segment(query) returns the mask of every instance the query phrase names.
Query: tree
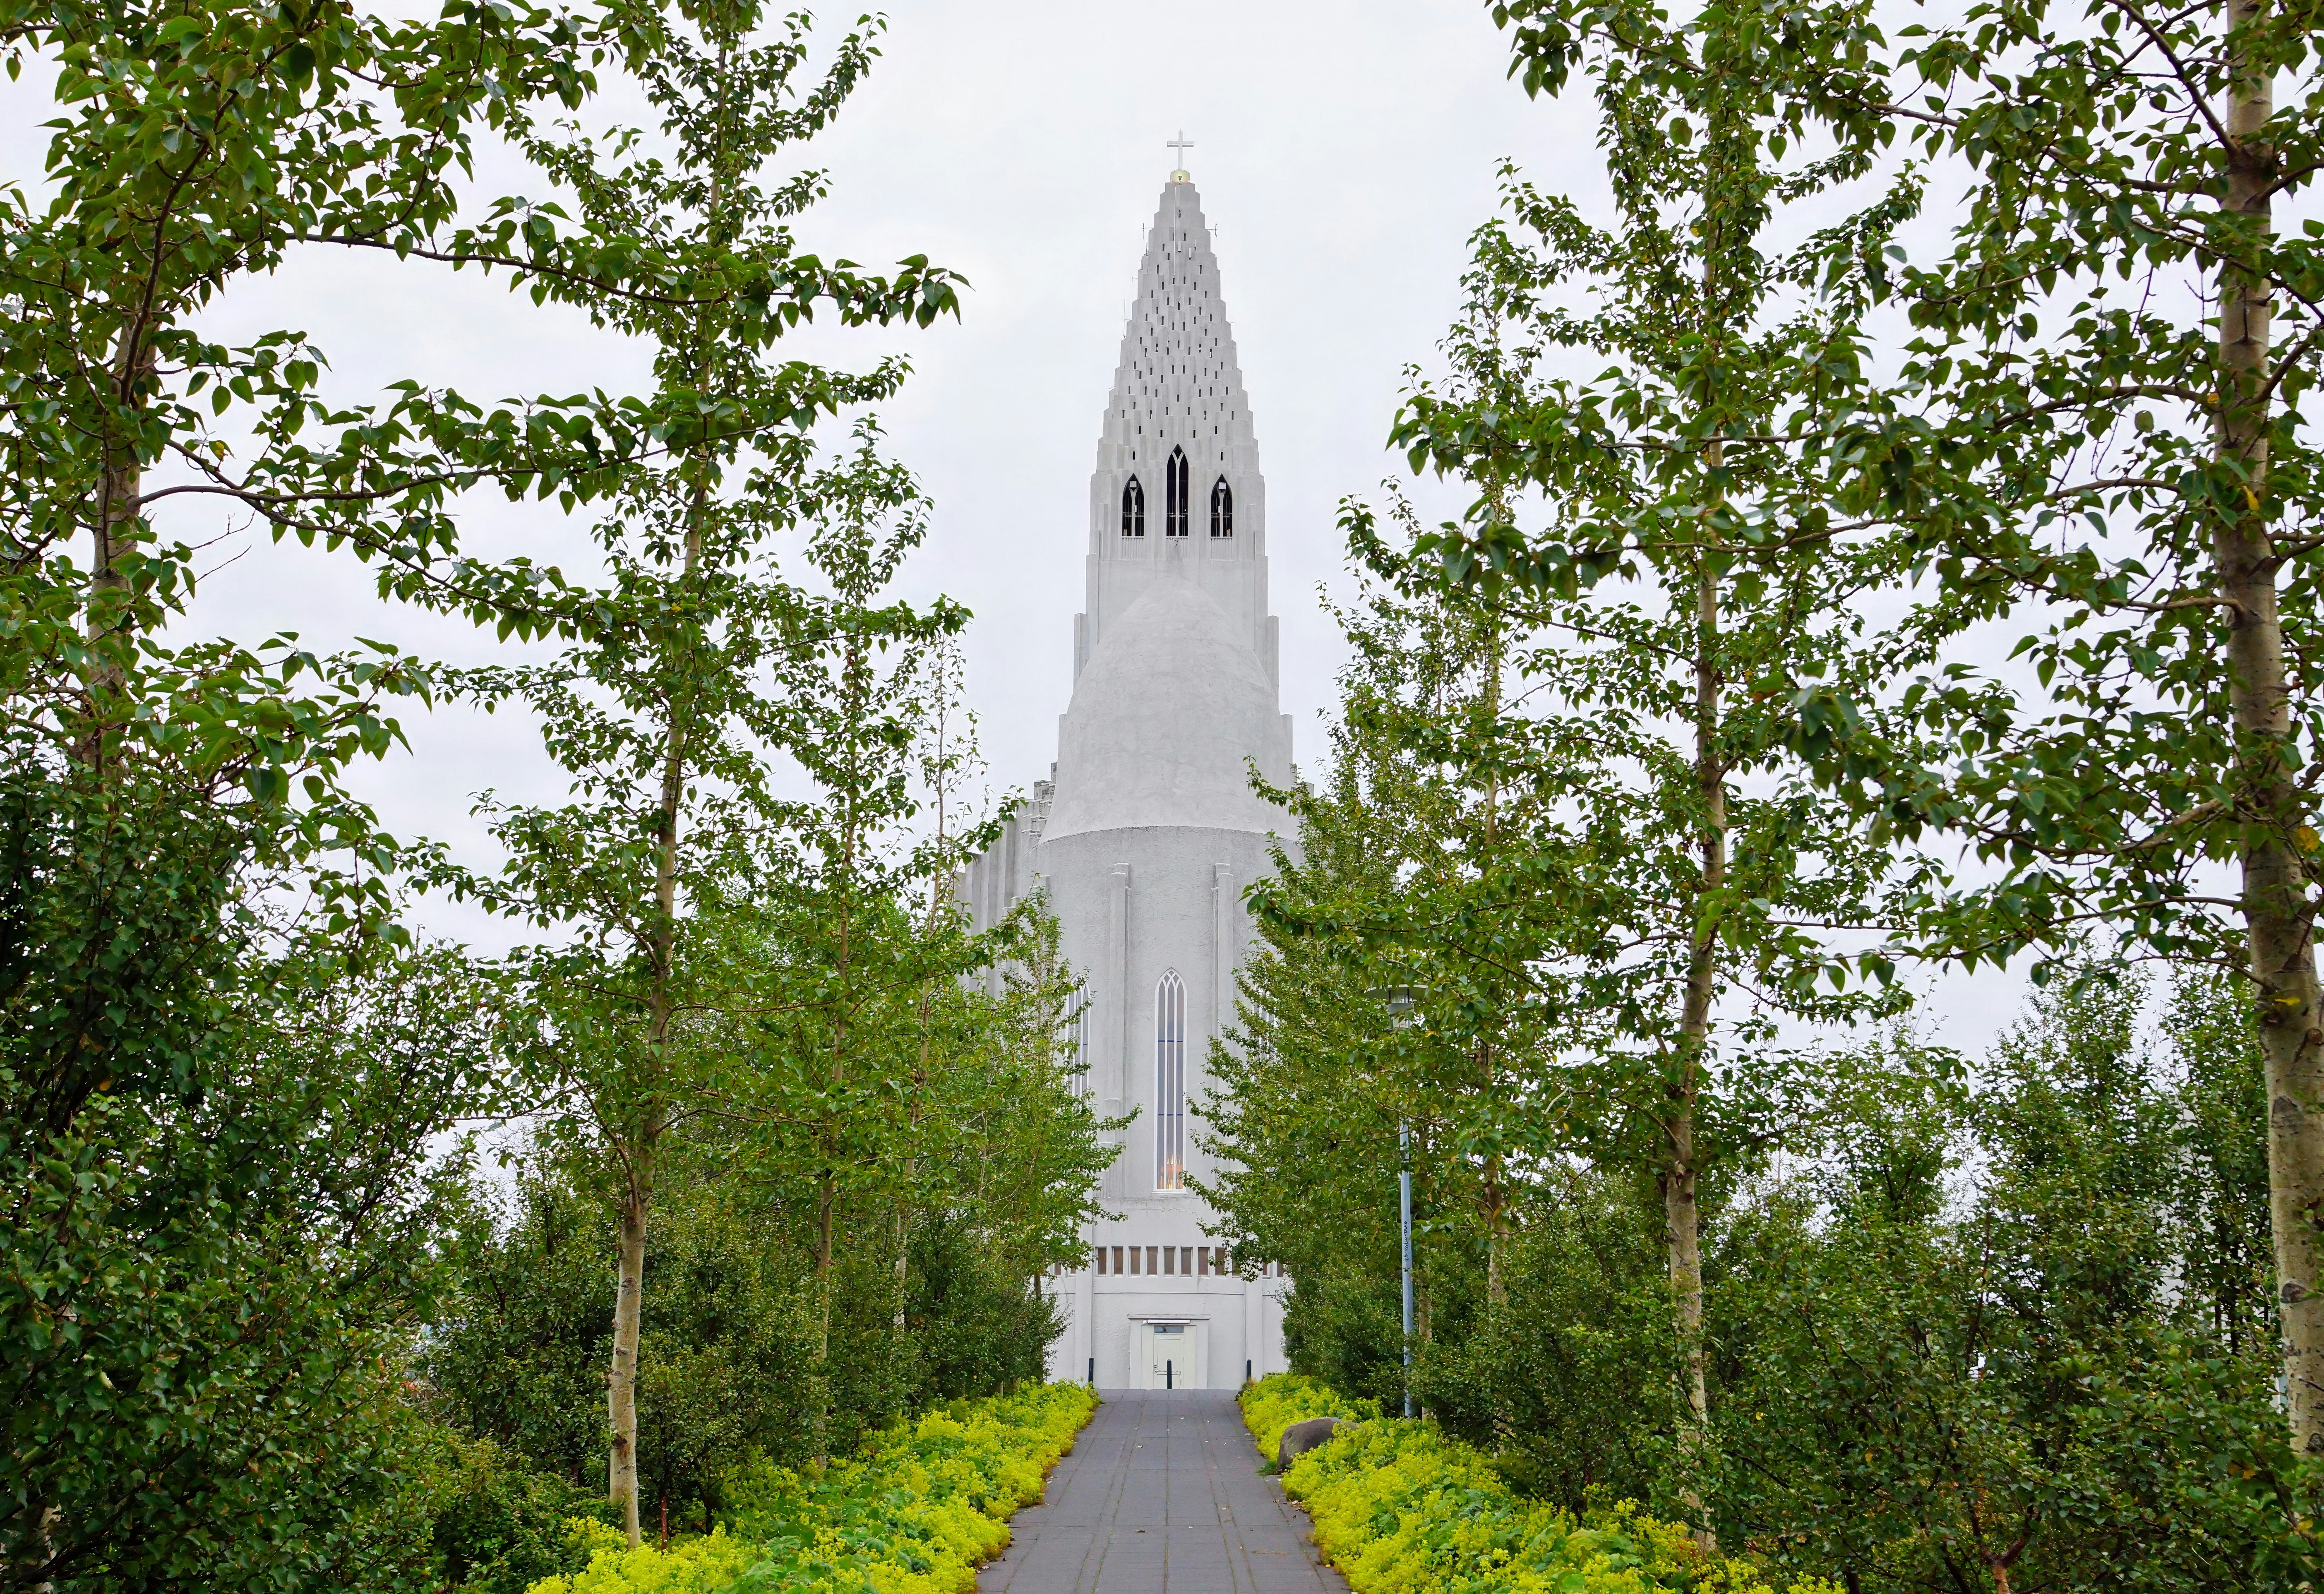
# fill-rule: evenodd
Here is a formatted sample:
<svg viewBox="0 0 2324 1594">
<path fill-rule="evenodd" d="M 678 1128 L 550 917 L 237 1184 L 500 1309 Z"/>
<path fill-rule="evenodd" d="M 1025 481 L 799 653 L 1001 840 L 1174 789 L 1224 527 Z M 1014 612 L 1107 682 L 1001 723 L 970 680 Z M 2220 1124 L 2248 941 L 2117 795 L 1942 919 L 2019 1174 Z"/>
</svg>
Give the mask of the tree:
<svg viewBox="0 0 2324 1594">
<path fill-rule="evenodd" d="M 1728 1368 L 1726 1520 L 1790 1567 L 1862 1589 L 2110 1587 L 2163 1589 L 2290 1587 L 2312 1575 L 2316 1549 L 2308 1486 L 2274 1410 L 2271 1340 L 2222 1322 L 2216 1303 L 2189 1286 L 2217 1244 L 2219 1198 L 2261 1194 L 2265 1175 L 2237 1182 L 2202 1155 L 2221 1115 L 2213 1081 L 2252 1046 L 2232 1032 L 2224 1056 L 2206 982 L 2183 984 L 2164 1008 L 2161 1048 L 2142 1035 L 2142 984 L 2102 978 L 2043 992 L 1978 1067 L 1930 1090 L 1895 1083 L 1934 1069 L 1856 1068 L 1868 1087 L 1833 1097 L 1822 1126 L 1825 1155 L 1789 1186 L 1767 1189 L 1733 1225 L 1725 1248 Z M 2264 1108 L 2245 1098 L 2241 1138 L 2257 1147 Z"/>
<path fill-rule="evenodd" d="M 892 359 L 860 377 L 772 359 L 769 350 L 800 311 L 770 297 L 776 281 L 821 268 L 795 256 L 788 219 L 819 194 L 813 178 L 762 187 L 767 161 L 834 117 L 872 58 L 869 36 L 849 34 L 816 88 L 796 97 L 791 79 L 807 66 L 807 15 L 757 42 L 763 8 L 743 2 L 682 14 L 652 4 L 613 12 L 633 66 L 675 146 L 669 163 L 637 152 L 637 138 L 532 140 L 529 153 L 576 195 L 587 227 L 636 234 L 656 253 L 700 263 L 722 293 L 593 299 L 599 318 L 652 342 L 667 454 L 622 466 L 597 534 L 612 582 L 571 618 L 577 644 L 553 668 L 474 671 L 464 685 L 486 703 L 521 696 L 541 716 L 548 751 L 575 778 L 570 806 L 497 810 L 493 828 L 512 856 L 500 877 L 441 871 L 452 889 L 542 925 L 573 925 L 577 938 L 525 956 L 525 1052 L 566 1096 L 556 1135 L 600 1166 L 618 1215 L 618 1283 L 609 1376 L 609 1491 L 637 1543 L 637 1350 L 649 1221 L 662 1138 L 702 1087 L 701 1057 L 676 1034 L 680 1009 L 716 1009 L 725 977 L 687 946 L 682 910 L 753 856 L 755 833 L 784 823 L 766 770 L 769 749 L 801 747 L 797 705 L 766 694 L 815 606 L 773 570 L 770 543 L 782 530 L 908 490 L 908 481 L 861 451 L 819 473 L 808 425 L 829 411 L 892 393 L 902 370 Z"/>
<path fill-rule="evenodd" d="M 925 1010 L 891 999 L 968 966 L 945 963 L 941 920 L 921 932 L 910 907 L 934 881 L 950 878 L 980 837 L 938 834 L 928 846 L 913 846 L 902 828 L 917 816 L 924 793 L 923 732 L 948 708 L 945 647 L 966 616 L 946 603 L 922 613 L 889 595 L 903 560 L 926 537 L 927 506 L 902 473 L 871 468 L 867 434 L 862 471 L 849 490 L 836 496 L 809 556 L 830 587 L 782 663 L 779 678 L 798 726 L 789 746 L 813 786 L 813 799 L 793 806 L 775 879 L 797 955 L 791 968 L 806 1027 L 793 1031 L 792 1067 L 804 1064 L 810 1109 L 821 1359 L 827 1370 L 842 1205 L 883 1176 L 891 1154 L 902 1149 L 911 1111 L 891 1060 L 924 1039 Z"/>
<path fill-rule="evenodd" d="M 837 1369 L 831 1330 L 851 1247 L 869 1246 L 890 1270 L 892 1304 L 908 1312 L 914 1229 L 923 1220 L 971 1227 L 990 1257 L 1026 1281 L 1064 1258 L 1071 1226 L 1087 1213 L 1101 1153 L 1087 1108 L 1069 1096 L 1063 1035 L 1072 994 L 1047 922 L 1030 907 L 986 935 L 973 934 L 950 883 L 997 824 L 922 823 L 957 782 L 959 748 L 932 740 L 958 711 L 953 645 L 965 613 L 946 602 L 919 609 L 892 594 L 902 564 L 926 536 L 928 508 L 908 475 L 876 459 L 868 426 L 844 475 L 835 472 L 807 555 L 822 590 L 805 604 L 770 678 L 786 716 L 783 747 L 807 787 L 753 842 L 749 863 L 723 884 L 715 912 L 752 972 L 752 993 L 717 1044 L 742 1060 L 719 1106 L 737 1124 L 739 1172 L 810 1212 L 817 1373 L 826 1410 Z M 909 1366 L 892 1367 L 891 1411 L 909 1398 L 916 1380 Z"/>
<path fill-rule="evenodd" d="M 730 1187 L 682 1160 L 666 1156 L 654 1211 L 655 1239 L 640 1294 L 641 1337 L 654 1351 L 641 1366 L 637 1398 L 641 1497 L 666 1506 L 678 1525 L 706 1533 L 724 1504 L 721 1477 L 741 1456 L 798 1457 L 807 1428 L 803 1390 L 813 1350 L 787 1248 Z M 501 1445 L 544 1471 L 577 1482 L 604 1447 L 603 1385 L 616 1327 L 615 1303 L 604 1288 L 606 1257 L 617 1253 L 618 1220 L 597 1189 L 561 1180 L 553 1166 L 527 1169 L 513 1202 L 498 1202 L 481 1190 L 468 1217 L 446 1238 L 457 1253 L 458 1285 L 424 1350 L 422 1368 L 461 1431 Z"/>
<path fill-rule="evenodd" d="M 386 250 L 407 261 L 500 270 L 535 295 L 603 304 L 742 304 L 779 326 L 826 298 L 848 318 L 932 315 L 950 302 L 950 279 L 914 265 L 890 282 L 785 253 L 772 261 L 651 248 L 619 217 L 594 233 L 512 200 L 469 222 L 457 192 L 479 136 L 526 140 L 543 105 L 576 106 L 605 59 L 650 43 L 604 14 L 456 5 L 433 23 L 391 23 L 337 5 L 283 12 L 229 4 L 84 11 L 29 3 L 0 8 L 8 65 L 52 69 L 60 106 L 45 208 L 12 189 L 0 244 L 0 702 L 5 702 L 5 1148 L 11 1180 L 9 1366 L 52 1372 L 17 1392 L 6 1483 L 5 1554 L 30 1579 L 123 1576 L 152 1587 L 366 1577 L 341 1552 L 362 1492 L 301 1461 L 364 1466 L 356 1423 L 385 1387 L 354 1374 L 372 1340 L 338 1332 L 316 1254 L 290 1242 L 267 1184 L 248 1184 L 250 1142 L 214 1138 L 220 1112 L 323 1156 L 302 1091 L 267 1074 L 281 1101 L 244 1093 L 243 1046 L 278 998 L 374 967 L 401 942 L 390 887 L 400 852 L 339 783 L 347 763 L 396 744 L 391 702 L 429 689 L 420 662 L 376 647 L 328 658 L 283 638 L 257 650 L 162 636 L 189 610 L 195 552 L 163 521 L 218 505 L 379 562 L 383 591 L 530 636 L 573 624 L 553 567 L 463 558 L 454 520 L 459 494 L 480 484 L 572 502 L 609 491 L 622 465 L 661 456 L 673 418 L 646 402 L 598 396 L 489 410 L 417 380 L 379 408 L 326 402 L 321 353 L 291 330 L 229 349 L 199 337 L 191 320 L 219 294 L 305 248 Z M 228 1412 L 183 1398 L 189 1355 L 248 1399 Z M 283 1307 L 223 1331 L 208 1313 L 247 1289 Z M 789 425 L 802 410 L 796 392 L 777 407 L 727 418 L 737 433 Z M 106 1443 L 135 1433 L 158 1447 L 141 1461 Z M 417 1143 L 381 1120 L 378 1142 L 418 1157 Z M 387 1102 L 431 1124 L 435 1096 Z"/>
<path fill-rule="evenodd" d="M 2205 1329 L 2233 1355 L 2243 1356 L 2280 1336 L 2270 1284 L 2273 1272 L 2267 1141 L 2257 1127 L 2267 1119 L 2264 1059 L 2254 1037 L 2239 981 L 2213 971 L 2184 972 L 2172 983 L 2163 1028 L 2173 1054 L 2181 1112 L 2180 1267 L 2190 1304 L 2200 1303 Z"/>
<path fill-rule="evenodd" d="M 1710 1405 L 1699 1207 L 1702 1172 L 1719 1156 L 1748 1156 L 1786 1119 L 1797 1084 L 1772 1020 L 1828 1021 L 1877 1009 L 1891 998 L 1849 992 L 1829 938 L 1871 926 L 1888 860 L 1856 824 L 1835 821 L 1790 763 L 1781 706 L 1800 679 L 1852 680 L 1863 668 L 1851 601 L 1867 575 L 1830 511 L 1826 441 L 1859 389 L 1863 317 L 1885 289 L 1884 247 L 1920 199 L 1913 174 L 1882 179 L 1875 120 L 1795 90 L 1803 70 L 1862 58 L 1872 36 L 1863 6 L 1843 4 L 1783 12 L 1715 5 L 1675 23 L 1662 10 L 1547 4 L 1499 5 L 1528 92 L 1558 92 L 1579 69 L 1595 94 L 1617 219 L 1607 227 L 1507 172 L 1506 213 L 1477 233 L 1465 316 L 1447 341 L 1452 386 L 1416 388 L 1394 428 L 1414 467 L 1459 474 L 1476 493 L 1464 521 L 1392 548 L 1360 506 L 1348 518 L 1357 551 L 1398 582 L 1477 594 L 1511 637 L 1512 704 L 1458 754 L 1532 785 L 1545 816 L 1495 891 L 1500 916 L 1556 926 L 1526 972 L 1564 1025 L 1575 1147 L 1617 1165 L 1652 1168 L 1665 1210 L 1687 1470 L 1709 1476 Z M 1789 209 L 1845 194 L 1868 186 L 1871 200 L 1786 249 L 1773 241 Z M 1563 375 L 1557 355 L 1566 349 L 1609 362 L 1594 377 Z M 1709 1549 L 1708 1504 L 1691 1488 L 1687 1505 Z"/>
<path fill-rule="evenodd" d="M 441 950 L 376 954 L 360 977 L 321 953 L 284 955 L 245 934 L 228 940 L 198 895 L 200 854 L 157 843 L 140 860 L 206 912 L 170 924 L 154 913 L 167 889 L 117 893 L 111 906 L 130 913 L 96 949 L 75 938 L 88 905 L 43 866 L 22 880 L 32 935 L 12 947 L 7 1073 L 12 1105 L 55 1095 L 35 1042 L 60 1006 L 51 970 L 79 954 L 104 974 L 155 967 L 115 954 L 134 944 L 130 927 L 185 936 L 161 967 L 177 981 L 143 990 L 84 1031 L 120 1060 L 60 1133 L 11 1120 L 0 1160 L 6 1169 L 8 1432 L 1 1542 L 12 1586 L 176 1589 L 423 1586 L 428 1552 L 392 1519 L 401 1470 L 393 1369 L 437 1284 L 432 1224 L 443 1192 L 422 1152 L 489 1093 L 491 1057 L 480 1001 L 460 960 Z M 181 1089 L 153 1079 L 155 1063 L 184 1069 Z M 157 1026 L 139 1003 L 157 1004 L 174 1022 Z M 62 902 L 66 925 L 42 912 Z"/>
<path fill-rule="evenodd" d="M 1835 499 L 1887 530 L 1877 554 L 1914 607 L 1886 640 L 1888 690 L 1802 692 L 1796 737 L 1835 788 L 1910 838 L 1942 835 L 1970 853 L 1966 880 L 1931 882 L 1914 915 L 1914 939 L 1927 954 L 1974 964 L 2034 950 L 2045 966 L 2096 927 L 2120 939 L 2125 954 L 2243 970 L 2265 1062 L 2274 1247 L 2292 1433 L 2303 1453 L 2324 1454 L 2324 1308 L 2318 1275 L 2324 1185 L 2324 1022 L 2315 976 L 2315 567 L 2318 479 L 2302 408 L 2319 369 L 2318 238 L 2275 229 L 2272 207 L 2312 180 L 2322 112 L 2308 14 L 2259 3 L 2181 9 L 2112 0 L 2104 5 L 1986 5 L 1824 75 L 1816 90 L 1904 133 L 1966 184 L 1949 250 L 1894 277 L 1914 329 L 1895 382 L 1869 392 L 1839 453 Z"/>
<path fill-rule="evenodd" d="M 1286 1331 L 1343 1381 L 1396 1405 L 1400 1398 L 1396 1165 L 1402 1155 L 1415 1172 L 1416 1341 L 1432 1340 L 1440 1311 L 1465 1315 L 1476 1284 L 1487 1312 L 1499 1307 L 1525 1164 L 1557 1144 L 1562 1099 L 1528 1065 L 1553 1041 L 1527 970 L 1545 947 L 1545 926 L 1510 914 L 1500 889 L 1538 815 L 1535 788 L 1508 766 L 1471 755 L 1502 711 L 1506 644 L 1496 616 L 1471 602 L 1400 596 L 1375 582 L 1358 604 L 1334 611 L 1355 655 L 1342 673 L 1330 777 L 1318 788 L 1268 792 L 1299 820 L 1299 848 L 1277 854 L 1273 877 L 1252 895 L 1261 948 L 1243 974 L 1239 1024 L 1214 1049 L 1203 1145 L 1220 1156 L 1221 1173 L 1198 1186 L 1223 1215 L 1239 1254 L 1284 1263 L 1302 1281 Z M 1418 990 L 1410 1024 L 1397 1027 L 1375 991 L 1391 984 Z"/>
</svg>

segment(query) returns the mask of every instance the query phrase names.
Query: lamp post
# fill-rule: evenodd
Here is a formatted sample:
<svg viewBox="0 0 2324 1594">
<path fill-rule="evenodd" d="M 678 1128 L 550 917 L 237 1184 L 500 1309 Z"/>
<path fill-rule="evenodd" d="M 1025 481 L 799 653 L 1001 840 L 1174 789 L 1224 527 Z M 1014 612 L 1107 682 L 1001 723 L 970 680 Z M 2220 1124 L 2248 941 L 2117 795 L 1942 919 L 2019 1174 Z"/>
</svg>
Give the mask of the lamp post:
<svg viewBox="0 0 2324 1594">
<path fill-rule="evenodd" d="M 1412 1230 L 1411 1173 L 1408 1163 L 1408 1126 L 1399 1123 L 1399 1210 L 1401 1256 L 1401 1317 L 1404 1373 L 1403 1415 L 1408 1421 L 1413 1415 L 1412 1368 L 1414 1325 L 1414 1271 Z"/>
<path fill-rule="evenodd" d="M 1409 1125 L 1400 1120 L 1398 1131 L 1398 1168 L 1401 1259 L 1401 1316 L 1404 1376 L 1403 1416 L 1409 1420 L 1414 1414 L 1411 1374 L 1414 1331 L 1414 1267 L 1412 1230 L 1411 1174 L 1408 1161 Z M 1412 1010 L 1417 992 L 1407 986 L 1375 988 L 1367 993 L 1386 1006 L 1394 1029 L 1404 1030 L 1415 1022 Z"/>
</svg>

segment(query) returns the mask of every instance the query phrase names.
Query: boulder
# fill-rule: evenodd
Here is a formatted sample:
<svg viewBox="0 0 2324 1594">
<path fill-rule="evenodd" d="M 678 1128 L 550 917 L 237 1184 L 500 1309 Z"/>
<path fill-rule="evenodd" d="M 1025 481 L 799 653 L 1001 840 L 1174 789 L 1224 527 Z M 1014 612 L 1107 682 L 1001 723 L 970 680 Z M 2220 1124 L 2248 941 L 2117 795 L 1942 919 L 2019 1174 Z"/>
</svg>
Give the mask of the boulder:
<svg viewBox="0 0 2324 1594">
<path fill-rule="evenodd" d="M 1341 1418 L 1323 1416 L 1306 1420 L 1292 1424 L 1283 1432 L 1278 1446 L 1277 1463 L 1278 1471 L 1287 1469 L 1295 1458 L 1326 1442 L 1343 1424 Z"/>
</svg>

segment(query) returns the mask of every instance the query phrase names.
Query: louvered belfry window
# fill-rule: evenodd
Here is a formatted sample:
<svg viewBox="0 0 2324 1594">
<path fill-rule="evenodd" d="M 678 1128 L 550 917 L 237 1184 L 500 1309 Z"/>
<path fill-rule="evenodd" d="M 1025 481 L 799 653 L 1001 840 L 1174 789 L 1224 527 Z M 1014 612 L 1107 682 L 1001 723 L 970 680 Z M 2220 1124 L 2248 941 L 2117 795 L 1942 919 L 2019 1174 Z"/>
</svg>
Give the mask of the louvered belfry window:
<svg viewBox="0 0 2324 1594">
<path fill-rule="evenodd" d="M 1157 1189 L 1164 1192 L 1184 1189 L 1185 1006 L 1185 986 L 1174 970 L 1164 973 L 1156 991 L 1156 1142 Z"/>
<path fill-rule="evenodd" d="M 1121 533 L 1124 537 L 1142 538 L 1144 534 L 1144 505 L 1142 487 L 1137 476 L 1132 475 L 1125 484 L 1121 498 Z"/>
<path fill-rule="evenodd" d="M 1175 447 L 1166 465 L 1166 537 L 1185 538 L 1189 535 L 1190 506 L 1190 467 L 1182 448 Z"/>
</svg>

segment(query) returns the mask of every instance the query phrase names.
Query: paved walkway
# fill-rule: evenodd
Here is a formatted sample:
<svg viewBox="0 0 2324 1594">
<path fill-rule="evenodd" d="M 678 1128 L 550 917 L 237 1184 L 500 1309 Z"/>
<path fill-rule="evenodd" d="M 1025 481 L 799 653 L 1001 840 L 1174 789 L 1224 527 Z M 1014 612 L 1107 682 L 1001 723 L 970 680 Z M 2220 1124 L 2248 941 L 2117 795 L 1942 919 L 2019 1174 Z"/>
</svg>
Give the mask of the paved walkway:
<svg viewBox="0 0 2324 1594">
<path fill-rule="evenodd" d="M 1346 1594 L 1338 1572 L 1320 1563 L 1305 1538 L 1306 1518 L 1287 1502 L 1275 1480 L 1256 1472 L 1258 1455 L 1229 1391 L 1115 1392 L 1111 1392 L 1049 1479 L 1045 1503 L 1022 1509 L 1012 1520 L 1013 1543 L 979 1579 L 978 1594 Z"/>
</svg>

